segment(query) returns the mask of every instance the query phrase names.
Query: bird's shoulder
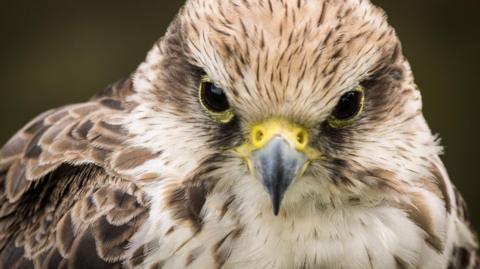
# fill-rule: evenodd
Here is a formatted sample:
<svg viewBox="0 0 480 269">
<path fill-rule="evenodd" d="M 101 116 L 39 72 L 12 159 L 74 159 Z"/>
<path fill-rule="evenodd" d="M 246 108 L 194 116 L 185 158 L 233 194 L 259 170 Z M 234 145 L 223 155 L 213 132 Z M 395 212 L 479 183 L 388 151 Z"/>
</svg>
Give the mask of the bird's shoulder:
<svg viewBox="0 0 480 269">
<path fill-rule="evenodd" d="M 126 116 L 134 104 L 126 100 L 127 95 L 132 91 L 132 81 L 128 79 L 113 84 L 90 100 L 86 102 L 64 106 L 59 108 L 52 109 L 41 114 L 32 120 L 12 137 L 0 150 L 0 173 L 5 182 L 5 193 L 11 201 L 15 201 L 28 189 L 31 184 L 57 168 L 64 163 L 76 164 L 93 163 L 101 166 L 105 165 L 111 154 L 120 148 L 129 139 L 129 134 L 124 125 Z"/>
<path fill-rule="evenodd" d="M 131 79 L 127 79 L 111 86 L 87 102 L 63 107 L 48 111 L 38 116 L 13 136 L 0 151 L 0 268 L 119 268 L 125 255 L 125 250 L 130 238 L 147 217 L 148 213 L 146 198 L 141 189 L 121 173 L 123 169 L 127 169 L 132 161 L 132 150 L 124 145 L 130 135 L 124 127 L 125 114 L 135 105 L 127 102 L 127 97 L 133 92 Z"/>
</svg>

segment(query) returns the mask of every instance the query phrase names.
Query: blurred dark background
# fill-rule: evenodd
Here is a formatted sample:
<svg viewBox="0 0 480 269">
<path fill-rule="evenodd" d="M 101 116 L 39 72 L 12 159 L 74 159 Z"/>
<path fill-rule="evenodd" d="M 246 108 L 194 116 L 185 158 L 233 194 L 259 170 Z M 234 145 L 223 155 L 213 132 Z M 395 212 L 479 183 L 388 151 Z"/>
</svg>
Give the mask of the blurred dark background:
<svg viewBox="0 0 480 269">
<path fill-rule="evenodd" d="M 183 1 L 148 0 L 138 1 L 21 1 L 2 1 L 0 12 L 0 145 L 4 144 L 10 136 L 30 119 L 40 112 L 53 107 L 85 100 L 110 83 L 129 74 L 140 63 L 155 40 L 161 36 Z M 452 0 L 372 0 L 378 5 L 384 8 L 403 42 L 404 50 L 412 65 L 417 82 L 423 93 L 426 117 L 434 132 L 441 134 L 447 154 L 443 157 L 452 179 L 465 196 L 476 226 L 480 227 L 480 193 L 479 161 L 480 147 L 480 100 L 480 0 Z"/>
</svg>

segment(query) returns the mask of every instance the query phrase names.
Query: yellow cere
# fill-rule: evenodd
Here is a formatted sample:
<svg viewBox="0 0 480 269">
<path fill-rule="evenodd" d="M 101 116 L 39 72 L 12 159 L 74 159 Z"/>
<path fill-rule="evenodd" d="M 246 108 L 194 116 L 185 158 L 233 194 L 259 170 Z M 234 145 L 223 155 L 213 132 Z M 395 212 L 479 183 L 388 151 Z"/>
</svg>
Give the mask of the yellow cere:
<svg viewBox="0 0 480 269">
<path fill-rule="evenodd" d="M 260 149 L 261 149 L 276 136 L 282 136 L 293 145 L 297 151 L 305 154 L 309 160 L 316 160 L 321 158 L 322 154 L 317 150 L 309 147 L 309 135 L 306 129 L 285 119 L 277 118 L 273 118 L 259 124 L 255 125 L 251 128 L 250 138 L 248 142 L 235 150 L 239 154 L 244 157 L 249 157 L 251 153 Z"/>
</svg>

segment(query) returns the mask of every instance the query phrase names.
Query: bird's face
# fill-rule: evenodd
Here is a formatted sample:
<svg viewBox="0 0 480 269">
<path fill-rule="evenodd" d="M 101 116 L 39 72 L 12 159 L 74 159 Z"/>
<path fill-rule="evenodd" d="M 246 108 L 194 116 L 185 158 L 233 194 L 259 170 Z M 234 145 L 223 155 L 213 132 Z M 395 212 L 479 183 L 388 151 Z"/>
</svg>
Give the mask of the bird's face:
<svg viewBox="0 0 480 269">
<path fill-rule="evenodd" d="M 228 190 L 239 193 L 247 203 L 262 204 L 267 200 L 276 215 L 284 208 L 295 210 L 308 205 L 316 208 L 330 205 L 369 202 L 373 203 L 402 192 L 402 186 L 415 173 L 419 171 L 422 157 L 420 147 L 432 142 L 421 133 L 429 132 L 423 121 L 420 98 L 394 32 L 387 23 L 383 13 L 366 1 L 355 0 L 341 1 L 316 0 L 312 1 L 292 0 L 282 1 L 190 0 L 186 5 L 164 38 L 152 52 L 146 62 L 136 75 L 136 87 L 143 89 L 140 102 L 145 104 L 138 121 L 147 126 L 141 130 L 152 132 L 144 140 L 161 149 L 172 170 L 184 167 L 197 177 L 199 173 L 213 174 L 223 191 Z"/>
</svg>

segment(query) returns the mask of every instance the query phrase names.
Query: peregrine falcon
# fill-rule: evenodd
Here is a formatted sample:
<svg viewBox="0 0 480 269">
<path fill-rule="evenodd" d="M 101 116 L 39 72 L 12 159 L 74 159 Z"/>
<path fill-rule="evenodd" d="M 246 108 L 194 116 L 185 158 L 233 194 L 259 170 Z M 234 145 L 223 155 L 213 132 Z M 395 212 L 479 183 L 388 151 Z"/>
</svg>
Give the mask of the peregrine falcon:
<svg viewBox="0 0 480 269">
<path fill-rule="evenodd" d="M 33 120 L 8 141 L 0 151 L 0 269 L 51 268 L 94 269 L 125 268 L 167 268 L 298 269 L 302 268 L 343 269 L 479 269 L 477 237 L 469 222 L 465 202 L 450 180 L 440 158 L 442 148 L 423 117 L 421 96 L 394 29 L 388 24 L 385 13 L 367 0 L 188 0 L 163 36 L 153 47 L 145 60 L 129 77 L 108 87 L 88 101 L 47 111 Z"/>
</svg>

